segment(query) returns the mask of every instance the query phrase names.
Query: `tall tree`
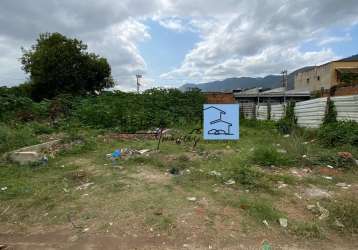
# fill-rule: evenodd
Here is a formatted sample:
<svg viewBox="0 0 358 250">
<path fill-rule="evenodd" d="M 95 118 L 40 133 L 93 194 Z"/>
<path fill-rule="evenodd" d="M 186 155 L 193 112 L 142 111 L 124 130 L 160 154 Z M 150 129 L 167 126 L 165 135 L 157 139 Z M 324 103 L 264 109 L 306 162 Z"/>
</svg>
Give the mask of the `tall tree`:
<svg viewBox="0 0 358 250">
<path fill-rule="evenodd" d="M 100 91 L 105 88 L 113 87 L 114 83 L 111 76 L 111 69 L 106 59 L 92 53 L 87 53 L 87 45 L 81 41 L 76 39 L 70 39 L 59 33 L 44 33 L 39 36 L 37 43 L 28 50 L 23 49 L 23 55 L 21 59 L 24 71 L 30 75 L 32 96 L 34 100 L 40 100 L 46 98 L 52 98 L 60 94 L 67 93 L 75 95 L 80 95 Z"/>
</svg>

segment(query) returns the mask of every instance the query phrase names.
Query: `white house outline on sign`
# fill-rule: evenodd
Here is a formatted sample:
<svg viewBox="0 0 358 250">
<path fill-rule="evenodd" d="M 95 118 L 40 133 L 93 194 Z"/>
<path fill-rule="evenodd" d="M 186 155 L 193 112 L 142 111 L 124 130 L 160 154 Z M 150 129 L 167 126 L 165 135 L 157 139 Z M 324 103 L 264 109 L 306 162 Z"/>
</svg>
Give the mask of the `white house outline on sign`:
<svg viewBox="0 0 358 250">
<path fill-rule="evenodd" d="M 213 109 L 217 109 L 215 110 L 219 111 L 219 118 L 215 120 L 211 121 L 210 122 L 211 125 L 219 123 L 225 123 L 227 126 L 227 130 L 221 129 L 212 129 L 208 131 L 208 134 L 213 135 L 234 135 L 232 134 L 231 134 L 230 130 L 232 126 L 232 123 L 226 121 L 222 119 L 222 116 L 226 114 L 226 112 L 216 107 L 212 106 L 209 107 L 204 109 L 204 111 L 206 110 Z"/>
</svg>

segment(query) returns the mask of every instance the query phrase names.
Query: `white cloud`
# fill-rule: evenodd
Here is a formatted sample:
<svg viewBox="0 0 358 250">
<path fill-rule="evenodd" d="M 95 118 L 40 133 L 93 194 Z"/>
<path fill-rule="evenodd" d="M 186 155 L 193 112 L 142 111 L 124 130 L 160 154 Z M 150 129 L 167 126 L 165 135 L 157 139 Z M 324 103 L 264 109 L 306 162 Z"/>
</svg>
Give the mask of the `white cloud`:
<svg viewBox="0 0 358 250">
<path fill-rule="evenodd" d="M 338 2 L 333 0 L 325 1 L 264 1 L 252 0 L 250 1 L 241 1 L 237 6 L 233 5 L 227 16 L 219 15 L 215 17 L 220 25 L 208 25 L 203 40 L 196 45 L 186 56 L 180 67 L 162 75 L 165 78 L 186 76 L 192 78 L 224 78 L 232 76 L 255 76 L 269 74 L 277 74 L 284 68 L 291 70 L 301 67 L 321 63 L 336 58 L 336 56 L 331 49 L 325 49 L 307 52 L 299 49 L 307 41 L 314 40 L 318 41 L 323 45 L 344 40 L 339 38 L 322 39 L 322 33 L 328 29 L 339 26 L 350 27 L 357 22 L 358 5 L 353 0 Z"/>
<path fill-rule="evenodd" d="M 319 40 L 317 44 L 321 46 L 323 46 L 329 44 L 335 43 L 344 42 L 352 41 L 352 38 L 350 34 L 346 34 L 343 36 L 332 36 L 325 38 Z"/>
<path fill-rule="evenodd" d="M 348 41 L 352 39 L 349 33 L 349 28 L 358 23 L 358 6 L 355 0 L 319 0 L 315 1 L 303 0 L 292 1 L 282 0 L 269 1 L 251 0 L 179 0 L 124 0 L 120 1 L 110 0 L 97 1 L 93 0 L 37 0 L 35 4 L 29 1 L 0 0 L 0 85 L 5 81 L 9 84 L 20 83 L 16 80 L 6 80 L 5 76 L 14 79 L 24 78 L 18 59 L 21 55 L 20 46 L 30 47 L 40 32 L 59 32 L 72 37 L 78 37 L 88 44 L 90 50 L 107 58 L 111 64 L 113 74 L 122 89 L 135 89 L 135 74 L 150 72 L 139 50 L 138 44 L 147 40 L 153 35 L 143 23 L 149 19 L 154 20 L 167 29 L 177 32 L 196 32 L 201 39 L 186 55 L 181 65 L 171 71 L 162 74 L 163 79 L 213 79 L 248 75 L 255 76 L 280 72 L 283 67 L 291 70 L 308 65 L 315 64 L 336 58 L 334 52 L 328 48 L 330 44 Z M 325 48 L 307 52 L 301 46 L 310 40 Z M 343 37 L 334 36 L 329 37 L 325 36 L 330 29 L 343 29 L 348 33 Z M 149 79 L 147 86 L 153 86 L 156 82 Z"/>
</svg>

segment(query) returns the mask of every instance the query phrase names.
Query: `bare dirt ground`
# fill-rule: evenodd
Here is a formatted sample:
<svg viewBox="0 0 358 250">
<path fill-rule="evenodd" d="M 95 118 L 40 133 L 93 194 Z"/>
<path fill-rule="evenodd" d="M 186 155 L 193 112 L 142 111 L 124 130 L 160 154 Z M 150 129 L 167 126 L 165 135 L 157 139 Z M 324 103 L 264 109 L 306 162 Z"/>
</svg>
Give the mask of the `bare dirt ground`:
<svg viewBox="0 0 358 250">
<path fill-rule="evenodd" d="M 283 228 L 275 221 L 270 221 L 266 227 L 260 218 L 262 211 L 250 210 L 244 205 L 234 205 L 236 201 L 249 195 L 255 202 L 268 195 L 251 191 L 241 186 L 226 185 L 220 182 L 193 177 L 192 167 L 178 175 L 169 174 L 170 162 L 179 159 L 171 154 L 149 156 L 152 160 L 138 160 L 118 162 L 114 164 L 103 159 L 98 160 L 98 156 L 105 153 L 101 151 L 80 156 L 64 156 L 50 166 L 63 172 L 54 179 L 63 178 L 54 191 L 36 199 L 32 205 L 26 206 L 28 200 L 5 201 L 0 208 L 2 222 L 0 224 L 0 249 L 25 250 L 75 249 L 79 250 L 104 249 L 261 249 L 265 240 L 274 249 L 358 249 L 357 237 L 338 233 L 327 228 L 323 228 L 323 236 L 317 237 L 302 236 L 289 230 L 292 220 L 312 222 L 317 220 L 318 215 L 308 210 L 307 205 L 314 204 L 327 196 L 336 197 L 347 193 L 356 194 L 358 186 L 353 181 L 349 190 L 334 186 L 323 186 L 318 183 L 303 183 L 283 185 L 280 181 L 272 187 L 280 192 L 274 201 L 273 206 L 288 218 L 289 228 Z M 292 168 L 277 170 L 275 174 L 291 176 L 299 180 L 322 173 Z M 184 153 L 180 162 L 185 165 L 195 160 L 205 160 L 209 157 L 193 153 Z M 165 162 L 167 167 L 161 168 L 156 165 Z M 227 154 L 234 154 L 238 151 L 230 150 Z M 153 164 L 153 159 L 160 159 L 158 163 Z"/>
</svg>

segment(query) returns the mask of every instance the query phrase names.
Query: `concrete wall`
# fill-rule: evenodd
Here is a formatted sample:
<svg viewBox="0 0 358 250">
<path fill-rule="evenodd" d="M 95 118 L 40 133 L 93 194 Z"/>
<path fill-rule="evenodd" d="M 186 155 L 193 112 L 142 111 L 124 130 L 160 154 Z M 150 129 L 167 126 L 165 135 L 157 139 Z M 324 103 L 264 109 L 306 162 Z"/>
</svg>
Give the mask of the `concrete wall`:
<svg viewBox="0 0 358 250">
<path fill-rule="evenodd" d="M 294 111 L 295 111 L 295 115 L 297 119 L 297 122 L 298 126 L 302 127 L 313 128 L 318 128 L 322 123 L 325 115 L 327 100 L 327 98 L 323 97 L 325 98 L 319 98 L 301 102 L 296 103 Z"/>
<path fill-rule="evenodd" d="M 331 68 L 331 64 L 329 63 L 330 64 L 325 64 L 303 72 L 301 72 L 296 75 L 294 79 L 294 88 L 297 89 L 303 89 L 313 91 L 320 90 L 322 87 L 326 89 L 329 89 L 331 85 L 331 80 L 332 78 L 331 73 L 332 69 Z"/>
<path fill-rule="evenodd" d="M 281 119 L 282 117 L 283 119 L 285 109 L 283 104 L 273 104 L 275 105 L 271 105 L 271 120 L 277 121 Z"/>
<path fill-rule="evenodd" d="M 257 110 L 256 112 L 257 116 L 255 117 L 259 120 L 267 120 L 268 116 L 268 106 L 266 105 L 259 105 L 261 106 L 257 106 Z"/>
<path fill-rule="evenodd" d="M 336 68 L 342 68 L 347 67 L 358 68 L 358 62 L 332 62 L 313 68 L 313 69 L 301 72 L 295 75 L 294 80 L 294 89 L 304 89 L 312 91 L 319 91 L 322 87 L 325 89 L 329 89 L 334 86 L 340 83 L 337 80 L 337 73 Z"/>
<path fill-rule="evenodd" d="M 337 113 L 337 120 L 353 120 L 357 122 L 358 122 L 358 95 L 354 95 L 352 96 L 341 96 L 333 97 L 330 99 L 334 102 Z"/>
</svg>

